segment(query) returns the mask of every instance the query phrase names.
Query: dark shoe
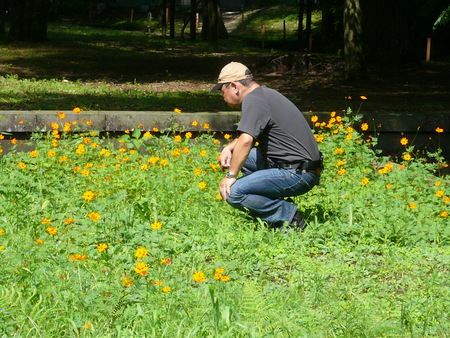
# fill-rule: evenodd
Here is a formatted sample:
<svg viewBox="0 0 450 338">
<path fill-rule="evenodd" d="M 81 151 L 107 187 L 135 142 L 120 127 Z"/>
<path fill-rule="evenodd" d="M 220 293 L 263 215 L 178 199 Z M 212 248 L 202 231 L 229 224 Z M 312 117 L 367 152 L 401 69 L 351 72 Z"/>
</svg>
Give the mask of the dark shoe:
<svg viewBox="0 0 450 338">
<path fill-rule="evenodd" d="M 291 228 L 295 230 L 296 231 L 303 231 L 308 225 L 308 224 L 300 213 L 297 211 L 294 216 L 290 224 L 289 223 L 289 228 Z"/>
</svg>

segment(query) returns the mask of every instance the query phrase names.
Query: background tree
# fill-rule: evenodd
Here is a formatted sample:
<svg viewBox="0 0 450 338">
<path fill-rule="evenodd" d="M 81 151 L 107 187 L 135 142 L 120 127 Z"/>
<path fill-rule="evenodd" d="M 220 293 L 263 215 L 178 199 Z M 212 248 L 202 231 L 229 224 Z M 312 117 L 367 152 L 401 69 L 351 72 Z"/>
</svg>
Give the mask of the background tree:
<svg viewBox="0 0 450 338">
<path fill-rule="evenodd" d="M 360 4 L 360 0 L 345 0 L 344 13 L 344 62 L 345 60 L 344 70 L 345 78 L 349 80 L 358 79 L 364 79 L 367 75 L 364 54 L 362 34 L 362 13 Z"/>
<path fill-rule="evenodd" d="M 202 37 L 204 41 L 217 42 L 218 38 L 219 37 L 223 38 L 228 36 L 227 32 L 220 9 L 218 0 L 203 0 L 203 12 L 202 33 Z"/>
<path fill-rule="evenodd" d="M 50 0 L 15 0 L 9 2 L 10 10 L 10 27 L 9 36 L 12 40 L 27 41 L 45 41 L 47 38 L 47 27 L 50 4 Z"/>
</svg>

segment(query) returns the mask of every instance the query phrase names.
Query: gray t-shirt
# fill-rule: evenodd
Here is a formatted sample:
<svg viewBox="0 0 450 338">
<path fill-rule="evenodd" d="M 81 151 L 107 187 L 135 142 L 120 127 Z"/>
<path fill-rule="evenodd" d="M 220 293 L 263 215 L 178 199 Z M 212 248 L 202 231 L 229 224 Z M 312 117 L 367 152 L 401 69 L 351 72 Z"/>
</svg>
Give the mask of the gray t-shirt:
<svg viewBox="0 0 450 338">
<path fill-rule="evenodd" d="M 305 118 L 298 108 L 289 100 L 279 92 L 261 85 L 245 96 L 242 105 L 242 116 L 239 124 L 237 130 L 251 135 L 259 142 L 259 146 L 263 154 L 274 162 L 293 163 L 304 161 L 315 161 L 320 159 L 320 155 L 317 143 Z"/>
</svg>

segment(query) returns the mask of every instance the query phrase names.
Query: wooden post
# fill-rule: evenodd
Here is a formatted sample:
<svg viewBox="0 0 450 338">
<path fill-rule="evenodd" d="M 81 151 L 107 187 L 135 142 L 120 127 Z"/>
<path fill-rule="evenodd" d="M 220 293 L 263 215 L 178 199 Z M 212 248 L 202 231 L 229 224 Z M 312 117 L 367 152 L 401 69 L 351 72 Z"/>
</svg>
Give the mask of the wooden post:
<svg viewBox="0 0 450 338">
<path fill-rule="evenodd" d="M 134 13 L 134 8 L 131 8 L 130 19 L 130 23 L 133 23 Z"/>
<path fill-rule="evenodd" d="M 430 61 L 431 49 L 431 39 L 429 36 L 427 39 L 426 57 L 426 62 L 429 62 Z"/>
</svg>

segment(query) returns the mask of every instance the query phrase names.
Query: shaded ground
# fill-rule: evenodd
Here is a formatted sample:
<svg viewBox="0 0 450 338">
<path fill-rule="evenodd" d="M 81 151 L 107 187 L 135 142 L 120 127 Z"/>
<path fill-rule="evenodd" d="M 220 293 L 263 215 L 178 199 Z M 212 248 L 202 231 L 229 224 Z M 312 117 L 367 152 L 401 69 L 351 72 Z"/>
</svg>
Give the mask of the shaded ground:
<svg viewBox="0 0 450 338">
<path fill-rule="evenodd" d="M 231 61 L 241 61 L 251 68 L 259 82 L 279 90 L 291 99 L 304 111 L 327 111 L 344 109 L 348 106 L 347 97 L 351 95 L 357 109 L 360 103 L 359 95 L 369 97 L 361 110 L 375 112 L 425 112 L 450 111 L 450 63 L 425 63 L 387 69 L 369 67 L 369 80 L 347 83 L 340 78 L 343 63 L 339 58 L 327 57 L 305 54 L 287 54 L 259 48 L 231 39 L 222 41 L 214 46 L 201 43 L 192 43 L 147 36 L 141 33 L 126 33 L 120 38 L 100 34 L 87 36 L 88 28 L 81 32 L 66 26 L 63 31 L 49 34 L 50 40 L 47 44 L 27 45 L 0 45 L 0 76 L 16 75 L 22 78 L 79 80 L 89 86 L 96 86 L 100 82 L 109 82 L 110 86 L 130 90 L 137 89 L 152 92 L 209 92 L 222 66 Z"/>
</svg>

